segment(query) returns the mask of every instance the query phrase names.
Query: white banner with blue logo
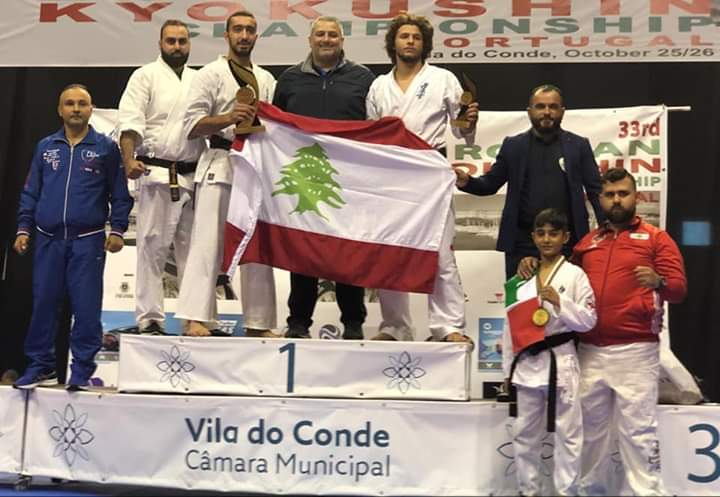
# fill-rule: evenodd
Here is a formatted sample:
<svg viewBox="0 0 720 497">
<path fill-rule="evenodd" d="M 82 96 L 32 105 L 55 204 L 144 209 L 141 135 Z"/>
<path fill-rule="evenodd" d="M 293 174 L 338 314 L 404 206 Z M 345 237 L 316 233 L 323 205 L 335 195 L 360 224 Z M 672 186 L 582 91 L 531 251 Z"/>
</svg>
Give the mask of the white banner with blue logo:
<svg viewBox="0 0 720 497">
<path fill-rule="evenodd" d="M 25 397 L 24 393 L 14 389 L 9 386 L 0 386 L 0 473 L 19 473 L 21 468 L 21 460 L 23 436 L 23 426 L 25 411 L 24 405 Z"/>
<path fill-rule="evenodd" d="M 506 412 L 503 406 L 481 403 L 323 399 L 302 399 L 70 393 L 57 389 L 38 389 L 30 398 L 24 472 L 70 480 L 221 491 L 263 492 L 268 494 L 469 496 L 488 494 L 506 486 L 505 469 L 511 461 L 511 453 L 499 454 L 497 448 L 508 445 L 505 428 Z"/>
<path fill-rule="evenodd" d="M 469 396 L 469 368 L 470 348 L 463 343 L 354 341 L 332 340 L 300 340 L 222 337 L 146 336 L 123 334 L 121 338 L 118 389 L 125 392 L 141 392 L 280 396 L 467 400 Z"/>
<path fill-rule="evenodd" d="M 71 394 L 59 389 L 40 388 L 30 395 L 23 471 L 27 474 L 72 480 L 205 490 L 328 495 L 511 495 L 515 490 L 515 465 L 506 405 L 493 402 L 449 402 L 147 395 L 88 393 Z M 659 428 L 664 485 L 670 495 L 720 495 L 720 407 L 716 406 L 659 406 Z M 552 495 L 553 437 L 548 434 L 543 442 L 541 475 L 544 495 Z M 610 495 L 625 494 L 622 463 L 615 443 L 609 457 Z M 5 405 L 21 419 L 25 400 L 14 394 Z M 1 454 L 21 452 L 19 443 L 3 447 Z M 2 396 L 11 390 L 0 389 Z"/>
</svg>

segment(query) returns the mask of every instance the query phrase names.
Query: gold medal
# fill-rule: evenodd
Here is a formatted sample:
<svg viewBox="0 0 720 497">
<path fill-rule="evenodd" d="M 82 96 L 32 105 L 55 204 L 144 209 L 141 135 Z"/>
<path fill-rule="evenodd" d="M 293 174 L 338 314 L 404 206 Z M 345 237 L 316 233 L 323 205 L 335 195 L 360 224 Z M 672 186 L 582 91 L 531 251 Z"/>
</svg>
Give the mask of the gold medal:
<svg viewBox="0 0 720 497">
<path fill-rule="evenodd" d="M 542 305 L 543 299 L 539 297 L 539 306 L 533 313 L 531 319 L 534 325 L 538 327 L 544 327 L 550 320 L 550 314 Z M 553 267 L 549 276 L 543 285 L 540 274 L 536 274 L 536 285 L 537 293 L 540 294 L 542 289 L 546 286 L 549 286 L 555 275 L 564 261 L 564 256 L 560 256 L 560 257 Z"/>
<path fill-rule="evenodd" d="M 550 315 L 548 311 L 543 307 L 539 307 L 533 312 L 532 317 L 532 321 L 535 326 L 542 327 L 548 323 L 550 319 Z"/>
</svg>

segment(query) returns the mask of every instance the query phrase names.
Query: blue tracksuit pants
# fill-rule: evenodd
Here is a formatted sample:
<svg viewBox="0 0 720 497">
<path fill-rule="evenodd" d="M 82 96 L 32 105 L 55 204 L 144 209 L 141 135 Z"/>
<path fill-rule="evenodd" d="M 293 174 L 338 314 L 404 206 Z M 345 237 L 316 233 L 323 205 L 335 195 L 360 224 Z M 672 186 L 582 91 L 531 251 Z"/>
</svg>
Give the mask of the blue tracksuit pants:
<svg viewBox="0 0 720 497">
<path fill-rule="evenodd" d="M 94 358 L 102 343 L 101 313 L 103 289 L 103 274 L 105 262 L 104 233 L 99 233 L 71 240 L 58 239 L 36 232 L 34 252 L 33 283 L 33 310 L 31 322 L 25 343 L 25 353 L 30 361 L 29 368 L 54 370 L 55 366 L 54 342 L 57 329 L 57 314 L 66 290 L 69 294 L 73 319 L 70 340 L 70 347 L 73 358 L 69 383 L 85 384 L 96 369 Z"/>
</svg>

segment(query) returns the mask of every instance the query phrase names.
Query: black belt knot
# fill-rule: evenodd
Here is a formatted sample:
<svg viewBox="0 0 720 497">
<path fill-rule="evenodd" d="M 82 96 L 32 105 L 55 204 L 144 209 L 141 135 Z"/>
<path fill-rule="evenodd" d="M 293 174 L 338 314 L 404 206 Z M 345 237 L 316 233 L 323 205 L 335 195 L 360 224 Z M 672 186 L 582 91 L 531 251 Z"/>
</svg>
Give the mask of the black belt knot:
<svg viewBox="0 0 720 497">
<path fill-rule="evenodd" d="M 232 141 L 220 136 L 216 135 L 210 135 L 210 148 L 217 149 L 230 150 L 232 146 Z"/>
<path fill-rule="evenodd" d="M 177 173 L 182 175 L 195 172 L 197 166 L 197 162 L 172 161 L 160 158 L 141 156 L 135 158 L 147 165 L 151 165 L 168 169 L 175 165 Z"/>
</svg>

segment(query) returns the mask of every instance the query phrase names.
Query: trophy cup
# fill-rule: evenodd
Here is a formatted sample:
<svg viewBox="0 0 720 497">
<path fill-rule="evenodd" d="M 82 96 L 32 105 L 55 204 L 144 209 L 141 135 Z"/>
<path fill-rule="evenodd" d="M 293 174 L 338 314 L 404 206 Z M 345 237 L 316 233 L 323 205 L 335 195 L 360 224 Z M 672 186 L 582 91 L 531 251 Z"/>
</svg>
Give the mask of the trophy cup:
<svg viewBox="0 0 720 497">
<path fill-rule="evenodd" d="M 259 89 L 257 81 L 252 71 L 238 64 L 231 60 L 229 60 L 230 69 L 237 82 L 240 87 L 236 93 L 236 102 L 254 106 L 257 110 Z M 235 127 L 234 131 L 235 135 L 243 135 L 265 131 L 265 127 L 260 122 L 256 115 L 253 120 L 247 120 L 238 122 Z"/>
<path fill-rule="evenodd" d="M 468 129 L 472 127 L 472 123 L 467 120 L 467 112 L 470 104 L 476 101 L 477 97 L 477 88 L 473 81 L 464 73 L 460 79 L 464 91 L 462 94 L 460 99 L 461 107 L 456 118 L 451 120 L 451 126 L 463 129 Z"/>
</svg>

